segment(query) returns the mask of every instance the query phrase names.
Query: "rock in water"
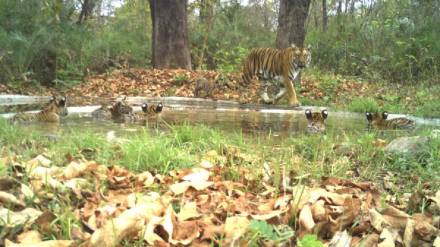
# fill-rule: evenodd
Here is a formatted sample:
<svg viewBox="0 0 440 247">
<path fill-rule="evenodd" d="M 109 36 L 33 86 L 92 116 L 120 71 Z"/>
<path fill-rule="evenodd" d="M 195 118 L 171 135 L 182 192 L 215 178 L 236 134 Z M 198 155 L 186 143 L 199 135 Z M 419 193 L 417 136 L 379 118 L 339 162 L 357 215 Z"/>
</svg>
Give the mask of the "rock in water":
<svg viewBox="0 0 440 247">
<path fill-rule="evenodd" d="M 411 156 L 416 156 L 423 153 L 428 151 L 428 145 L 429 139 L 428 137 L 418 136 L 415 136 L 411 137 L 403 137 L 397 138 L 390 142 L 385 148 L 385 152 L 395 154 L 399 154 Z"/>
</svg>

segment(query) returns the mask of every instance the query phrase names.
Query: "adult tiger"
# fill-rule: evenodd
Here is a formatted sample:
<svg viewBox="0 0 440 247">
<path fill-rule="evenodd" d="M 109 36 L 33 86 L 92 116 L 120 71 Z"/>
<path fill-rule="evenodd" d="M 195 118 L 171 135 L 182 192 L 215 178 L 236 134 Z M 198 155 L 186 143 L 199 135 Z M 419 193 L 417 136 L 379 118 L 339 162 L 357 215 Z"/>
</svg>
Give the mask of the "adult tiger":
<svg viewBox="0 0 440 247">
<path fill-rule="evenodd" d="M 245 83 L 249 83 L 256 74 L 261 84 L 260 88 L 261 92 L 260 96 L 265 103 L 274 103 L 284 96 L 287 88 L 289 106 L 299 106 L 300 104 L 298 100 L 294 89 L 293 82 L 298 75 L 300 71 L 309 65 L 311 60 L 311 52 L 310 47 L 304 48 L 300 48 L 292 44 L 292 46 L 281 50 L 272 48 L 255 48 L 251 50 L 243 66 L 243 79 Z M 267 92 L 268 85 L 268 81 L 273 79 L 281 81 L 284 87 L 278 85 L 278 92 L 273 99 L 270 99 Z"/>
<path fill-rule="evenodd" d="M 68 115 L 68 111 L 66 105 L 67 102 L 66 97 L 62 97 L 58 102 L 54 95 L 49 102 L 49 103 L 44 109 L 39 112 L 35 114 L 22 112 L 17 113 L 12 119 L 13 122 L 30 122 L 35 121 L 56 123 L 60 121 L 60 116 L 64 116 Z"/>
</svg>

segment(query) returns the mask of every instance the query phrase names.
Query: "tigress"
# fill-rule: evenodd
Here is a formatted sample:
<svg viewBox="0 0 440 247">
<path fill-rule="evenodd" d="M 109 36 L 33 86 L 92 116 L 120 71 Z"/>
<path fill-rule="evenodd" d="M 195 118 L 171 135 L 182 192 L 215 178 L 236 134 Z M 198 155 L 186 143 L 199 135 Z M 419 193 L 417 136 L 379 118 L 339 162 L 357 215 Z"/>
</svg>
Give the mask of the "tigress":
<svg viewBox="0 0 440 247">
<path fill-rule="evenodd" d="M 369 112 L 366 113 L 366 117 L 368 122 L 368 127 L 371 128 L 371 127 L 380 128 L 403 129 L 407 128 L 406 129 L 415 127 L 415 122 L 412 120 L 403 117 L 391 119 L 387 119 L 389 114 L 387 114 L 389 113 L 385 111 L 381 113 L 377 112 L 373 113 Z"/>
<path fill-rule="evenodd" d="M 280 99 L 285 93 L 287 88 L 289 106 L 299 106 L 300 104 L 298 100 L 294 89 L 293 82 L 298 75 L 300 71 L 309 65 L 311 60 L 311 53 L 310 46 L 306 48 L 300 48 L 292 44 L 292 46 L 281 50 L 272 48 L 255 48 L 251 50 L 243 66 L 243 81 L 247 84 L 251 82 L 253 76 L 257 75 L 260 82 L 261 99 L 266 103 L 274 103 Z M 269 98 L 267 91 L 268 85 L 269 87 L 268 81 L 274 79 L 283 84 L 278 86 L 278 92 L 273 99 Z"/>
<path fill-rule="evenodd" d="M 196 86 L 194 92 L 194 96 L 199 97 L 205 97 L 203 98 L 211 97 L 215 86 L 214 82 L 212 80 L 208 80 L 204 78 L 198 78 L 196 81 Z"/>
<path fill-rule="evenodd" d="M 307 131 L 312 132 L 320 132 L 325 131 L 326 127 L 325 122 L 328 116 L 328 112 L 327 110 L 323 110 L 320 112 L 312 112 L 311 110 L 307 109 L 305 112 L 306 117 L 308 121 L 307 130 Z"/>
<path fill-rule="evenodd" d="M 60 122 L 60 116 L 67 116 L 68 114 L 67 106 L 66 105 L 67 101 L 66 97 L 62 97 L 58 102 L 56 98 L 57 97 L 53 96 L 46 107 L 39 112 L 35 114 L 22 112 L 17 113 L 12 119 L 13 122 L 30 122 L 34 121 L 56 123 Z"/>
</svg>

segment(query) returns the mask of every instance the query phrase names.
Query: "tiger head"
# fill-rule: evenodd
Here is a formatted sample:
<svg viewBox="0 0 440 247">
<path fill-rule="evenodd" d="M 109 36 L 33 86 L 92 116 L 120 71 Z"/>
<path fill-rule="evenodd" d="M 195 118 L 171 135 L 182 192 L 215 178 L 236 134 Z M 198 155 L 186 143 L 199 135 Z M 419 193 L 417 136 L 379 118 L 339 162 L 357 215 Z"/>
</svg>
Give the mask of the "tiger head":
<svg viewBox="0 0 440 247">
<path fill-rule="evenodd" d="M 377 112 L 372 113 L 370 112 L 366 112 L 366 117 L 369 125 L 377 126 L 381 126 L 384 125 L 388 117 L 389 113 L 385 111 L 381 113 Z"/>
<path fill-rule="evenodd" d="M 320 112 L 315 112 L 311 113 L 313 112 L 309 109 L 305 111 L 305 114 L 308 121 L 307 130 L 311 132 L 320 132 L 325 131 L 326 126 L 325 125 L 325 121 L 328 116 L 328 112 L 327 110 L 323 110 Z"/>
<path fill-rule="evenodd" d="M 46 107 L 44 111 L 48 112 L 47 111 L 55 113 L 60 116 L 67 116 L 68 114 L 67 105 L 67 101 L 66 97 L 61 97 L 58 101 L 57 98 L 54 96 L 52 96 L 47 107 Z"/>
<path fill-rule="evenodd" d="M 120 117 L 124 115 L 131 115 L 133 111 L 132 107 L 125 102 L 121 101 L 117 101 L 110 109 L 110 111 L 113 117 Z"/>
<path fill-rule="evenodd" d="M 295 68 L 302 69 L 309 66 L 311 61 L 311 49 L 310 45 L 306 47 L 301 47 L 303 48 L 298 47 L 294 44 L 292 44 L 291 47 L 292 47 L 294 52 L 293 61 Z"/>
<path fill-rule="evenodd" d="M 57 103 L 57 114 L 61 116 L 67 116 L 68 114 L 67 104 L 67 100 L 66 97 L 63 96 Z"/>
</svg>

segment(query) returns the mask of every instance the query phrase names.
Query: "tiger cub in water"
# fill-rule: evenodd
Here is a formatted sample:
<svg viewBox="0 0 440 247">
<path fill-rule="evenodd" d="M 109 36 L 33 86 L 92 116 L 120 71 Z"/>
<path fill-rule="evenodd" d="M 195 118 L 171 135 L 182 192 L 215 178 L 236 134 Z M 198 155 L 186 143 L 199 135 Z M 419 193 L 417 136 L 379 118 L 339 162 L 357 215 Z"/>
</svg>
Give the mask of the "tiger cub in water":
<svg viewBox="0 0 440 247">
<path fill-rule="evenodd" d="M 305 114 L 308 121 L 307 130 L 307 131 L 312 132 L 321 132 L 325 131 L 326 127 L 325 124 L 325 120 L 326 120 L 328 116 L 328 112 L 327 110 L 323 110 L 320 112 L 313 112 L 309 109 L 305 111 Z"/>
<path fill-rule="evenodd" d="M 20 112 L 15 115 L 12 119 L 13 122 L 29 122 L 34 121 L 43 122 L 56 123 L 60 122 L 60 117 L 67 116 L 68 114 L 67 106 L 66 105 L 67 101 L 66 97 L 62 97 L 58 102 L 57 99 L 54 95 L 49 102 L 49 104 L 39 112 L 35 114 L 31 113 Z"/>
<path fill-rule="evenodd" d="M 381 113 L 377 112 L 373 113 L 369 112 L 366 113 L 366 117 L 368 122 L 368 127 L 371 128 L 371 127 L 380 128 L 403 129 L 407 128 L 406 129 L 415 127 L 415 122 L 412 120 L 403 117 L 391 119 L 387 119 L 389 114 L 387 114 L 389 113 L 385 111 Z"/>
<path fill-rule="evenodd" d="M 148 105 L 147 103 L 143 103 L 141 107 L 142 111 L 141 112 L 137 112 L 134 114 L 135 120 L 145 120 L 149 118 L 153 118 L 159 116 L 163 109 L 163 105 L 161 101 L 160 103 L 156 104 L 158 105 L 154 104 Z"/>
<path fill-rule="evenodd" d="M 126 102 L 124 97 L 124 99 L 122 100 L 117 102 L 110 106 L 106 105 L 106 104 L 91 113 L 91 114 L 94 118 L 103 119 L 110 119 L 110 118 L 117 121 L 125 121 L 131 119 L 133 114 L 133 110 L 131 106 Z"/>
<path fill-rule="evenodd" d="M 212 94 L 215 87 L 215 84 L 213 80 L 208 80 L 204 78 L 199 78 L 196 80 L 196 84 L 194 92 L 194 96 L 199 97 L 207 98 L 208 97 L 212 97 Z"/>
</svg>

